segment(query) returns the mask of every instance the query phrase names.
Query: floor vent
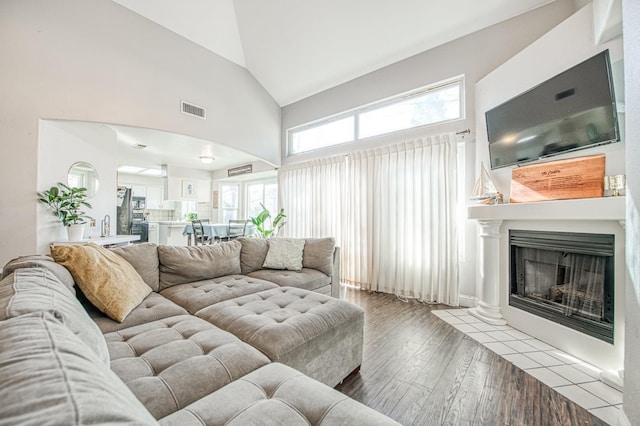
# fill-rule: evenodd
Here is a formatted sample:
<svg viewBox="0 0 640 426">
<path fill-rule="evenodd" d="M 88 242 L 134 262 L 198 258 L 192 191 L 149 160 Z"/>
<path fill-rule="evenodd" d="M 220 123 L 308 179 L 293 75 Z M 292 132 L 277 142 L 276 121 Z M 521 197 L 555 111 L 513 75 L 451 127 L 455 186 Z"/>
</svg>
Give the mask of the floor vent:
<svg viewBox="0 0 640 426">
<path fill-rule="evenodd" d="M 181 103 L 181 109 L 182 113 L 194 116 L 202 119 L 206 119 L 206 109 L 183 101 Z"/>
</svg>

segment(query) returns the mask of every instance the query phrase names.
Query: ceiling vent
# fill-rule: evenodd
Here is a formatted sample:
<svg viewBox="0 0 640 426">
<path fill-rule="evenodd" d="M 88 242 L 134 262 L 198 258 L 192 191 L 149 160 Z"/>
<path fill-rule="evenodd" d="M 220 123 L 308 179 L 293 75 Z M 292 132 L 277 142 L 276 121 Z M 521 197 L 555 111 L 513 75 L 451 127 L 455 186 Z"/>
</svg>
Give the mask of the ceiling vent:
<svg viewBox="0 0 640 426">
<path fill-rule="evenodd" d="M 146 146 L 148 145 L 138 143 L 138 144 L 133 145 L 132 149 L 142 150 L 148 147 Z"/>
<path fill-rule="evenodd" d="M 202 107 L 191 104 L 184 101 L 181 101 L 181 112 L 185 114 L 191 115 L 202 119 L 206 119 L 206 109 Z"/>
</svg>

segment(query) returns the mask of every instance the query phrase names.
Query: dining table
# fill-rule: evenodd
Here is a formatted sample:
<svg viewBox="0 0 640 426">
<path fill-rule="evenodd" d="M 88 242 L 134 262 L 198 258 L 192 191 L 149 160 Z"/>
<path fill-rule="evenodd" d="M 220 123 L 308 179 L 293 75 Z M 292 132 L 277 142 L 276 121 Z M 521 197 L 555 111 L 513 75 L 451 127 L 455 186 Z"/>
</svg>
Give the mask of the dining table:
<svg viewBox="0 0 640 426">
<path fill-rule="evenodd" d="M 210 223 L 202 222 L 204 236 L 208 236 L 211 241 L 222 240 L 229 237 L 229 223 Z M 192 245 L 193 241 L 193 228 L 192 224 L 186 224 L 182 234 L 187 237 L 187 245 Z M 253 224 L 248 223 L 246 229 L 245 236 L 253 234 L 254 228 Z"/>
</svg>

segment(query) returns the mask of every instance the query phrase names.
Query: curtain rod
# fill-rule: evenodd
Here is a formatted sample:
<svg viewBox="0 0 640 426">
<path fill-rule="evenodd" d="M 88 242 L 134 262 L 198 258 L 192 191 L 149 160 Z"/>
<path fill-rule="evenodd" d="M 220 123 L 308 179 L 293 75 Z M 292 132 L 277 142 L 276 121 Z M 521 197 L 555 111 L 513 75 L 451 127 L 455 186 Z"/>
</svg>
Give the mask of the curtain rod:
<svg viewBox="0 0 640 426">
<path fill-rule="evenodd" d="M 471 133 L 471 130 L 469 129 L 465 129 L 465 130 L 458 132 L 456 132 L 456 135 L 460 135 L 469 134 Z"/>
</svg>

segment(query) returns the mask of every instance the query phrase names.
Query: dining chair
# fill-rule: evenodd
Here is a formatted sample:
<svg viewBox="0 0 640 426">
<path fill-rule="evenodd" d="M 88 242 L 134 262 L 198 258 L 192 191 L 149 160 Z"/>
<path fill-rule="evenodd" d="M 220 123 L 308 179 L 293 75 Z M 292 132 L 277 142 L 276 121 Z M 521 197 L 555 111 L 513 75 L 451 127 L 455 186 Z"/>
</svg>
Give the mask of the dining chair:
<svg viewBox="0 0 640 426">
<path fill-rule="evenodd" d="M 247 220 L 235 220 L 231 219 L 233 220 L 229 220 L 229 225 L 228 229 L 227 240 L 231 240 L 245 235 L 246 229 Z"/>
<path fill-rule="evenodd" d="M 204 229 L 202 220 L 192 220 L 191 222 L 192 224 L 194 241 L 194 245 L 198 245 L 198 243 L 203 245 L 211 243 L 210 238 L 204 234 Z"/>
</svg>

